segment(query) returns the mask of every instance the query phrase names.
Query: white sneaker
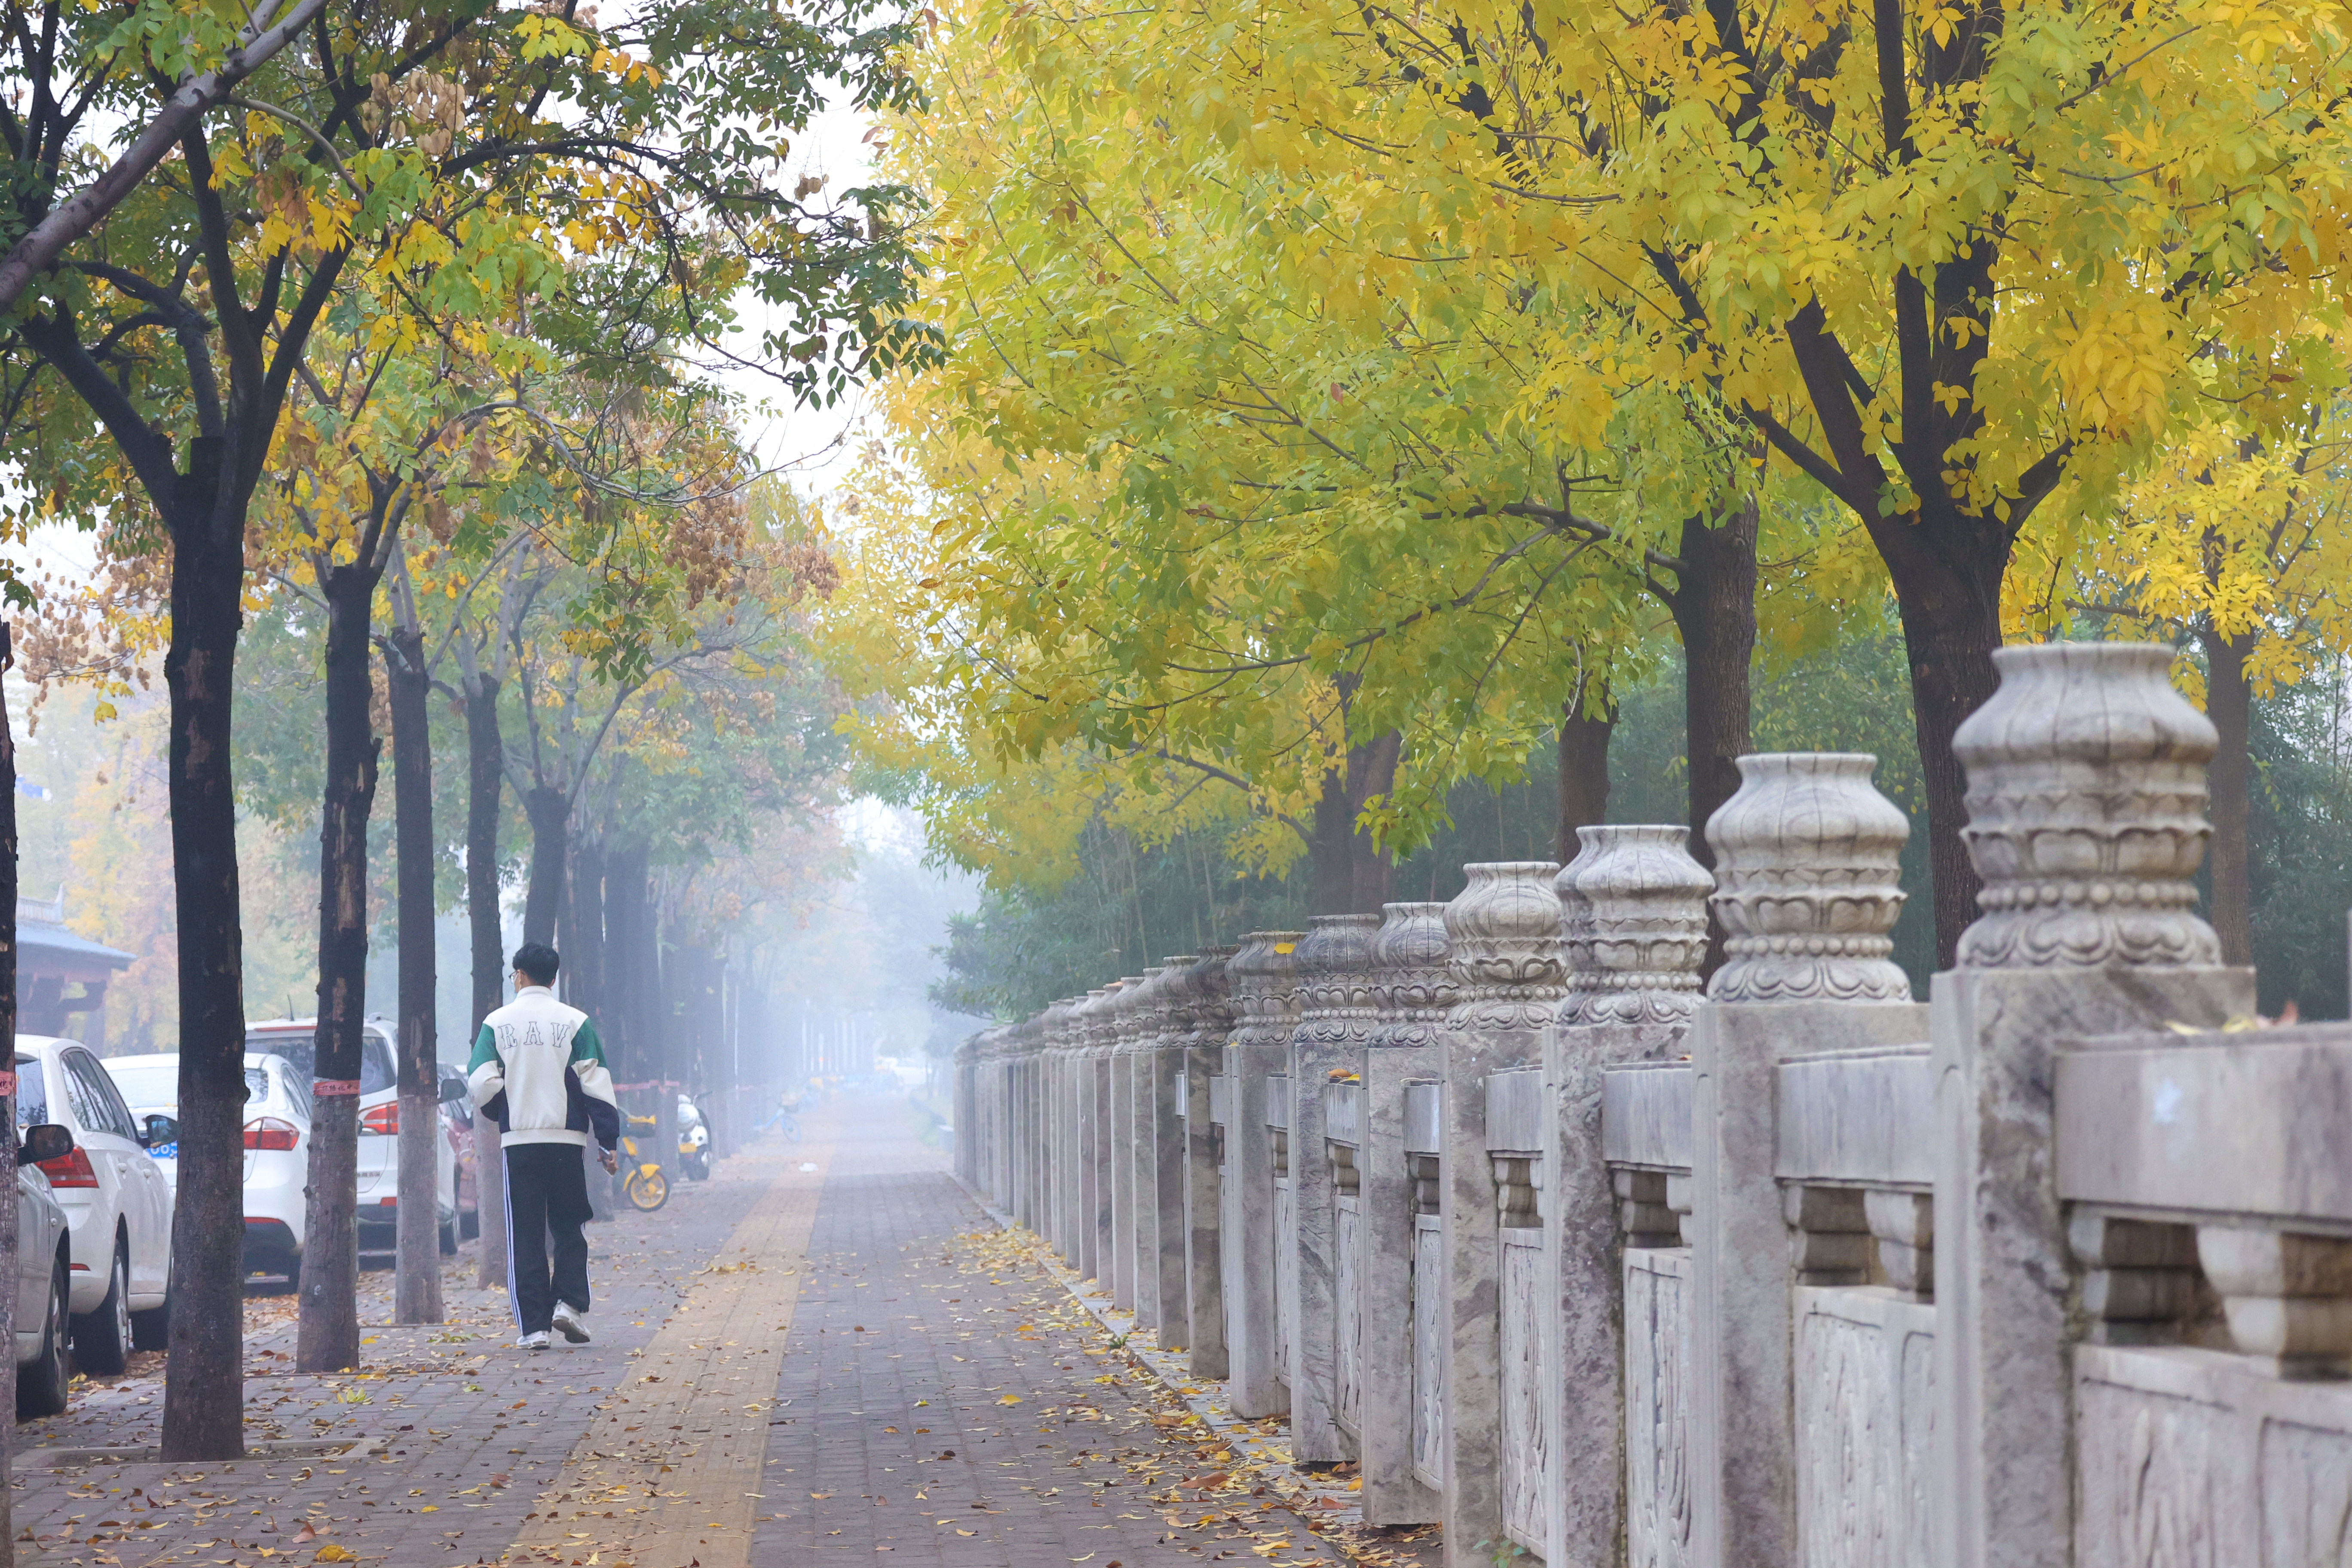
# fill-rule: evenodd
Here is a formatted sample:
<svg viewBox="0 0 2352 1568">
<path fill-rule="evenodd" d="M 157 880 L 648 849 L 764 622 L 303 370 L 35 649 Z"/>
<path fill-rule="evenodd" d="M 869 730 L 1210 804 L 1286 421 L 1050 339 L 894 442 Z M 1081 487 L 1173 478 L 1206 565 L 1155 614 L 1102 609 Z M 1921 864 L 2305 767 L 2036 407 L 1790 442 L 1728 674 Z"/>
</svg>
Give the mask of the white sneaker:
<svg viewBox="0 0 2352 1568">
<path fill-rule="evenodd" d="M 530 1350 L 541 1350 L 549 1348 L 551 1341 L 548 1332 L 542 1331 L 522 1334 L 517 1342 L 517 1347 Z"/>
<path fill-rule="evenodd" d="M 582 1313 L 569 1303 L 559 1300 L 553 1309 L 551 1318 L 554 1330 L 561 1332 L 571 1343 L 581 1344 L 590 1342 L 591 1335 L 583 1321 Z"/>
</svg>

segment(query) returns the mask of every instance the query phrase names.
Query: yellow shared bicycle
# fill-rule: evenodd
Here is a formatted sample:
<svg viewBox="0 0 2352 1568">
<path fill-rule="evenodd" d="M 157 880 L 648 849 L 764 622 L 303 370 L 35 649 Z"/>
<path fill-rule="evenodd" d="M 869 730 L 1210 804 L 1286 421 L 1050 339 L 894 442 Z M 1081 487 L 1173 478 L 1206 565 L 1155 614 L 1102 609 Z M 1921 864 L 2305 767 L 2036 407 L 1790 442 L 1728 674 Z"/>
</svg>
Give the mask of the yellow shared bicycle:
<svg viewBox="0 0 2352 1568">
<path fill-rule="evenodd" d="M 636 1140 L 625 1132 L 621 1140 L 622 1148 L 627 1160 L 623 1179 L 624 1194 L 635 1209 L 646 1212 L 655 1211 L 665 1205 L 668 1195 L 667 1177 L 659 1163 L 640 1158 Z M 653 1127 L 657 1124 L 656 1117 L 629 1115 L 626 1120 L 631 1126 Z"/>
</svg>

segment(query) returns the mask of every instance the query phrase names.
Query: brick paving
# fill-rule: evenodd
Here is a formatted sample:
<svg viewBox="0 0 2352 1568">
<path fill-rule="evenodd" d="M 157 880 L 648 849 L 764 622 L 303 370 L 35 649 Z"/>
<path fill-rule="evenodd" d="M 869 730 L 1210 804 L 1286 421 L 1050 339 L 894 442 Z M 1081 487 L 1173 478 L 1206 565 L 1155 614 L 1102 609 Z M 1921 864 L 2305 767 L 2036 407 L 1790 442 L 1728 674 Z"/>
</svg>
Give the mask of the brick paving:
<svg viewBox="0 0 2352 1568">
<path fill-rule="evenodd" d="M 159 1358 L 142 1357 L 125 1378 L 78 1384 L 68 1415 L 21 1427 L 15 1486 L 18 1561 L 34 1568 L 277 1568 L 285 1563 L 576 1564 L 596 1568 L 740 1568 L 876 1561 L 955 1568 L 1339 1562 L 1331 1537 L 1350 1536 L 1347 1556 L 1371 1564 L 1418 1563 L 1409 1547 L 1345 1531 L 1277 1465 L 1234 1450 L 1071 1296 L 1024 1233 L 1003 1231 L 949 1174 L 924 1113 L 900 1099 L 840 1101 L 799 1147 L 771 1141 L 718 1166 L 709 1184 L 678 1184 L 666 1210 L 593 1226 L 595 1343 L 534 1353 L 515 1351 L 503 1292 L 475 1289 L 470 1246 L 446 1274 L 451 1321 L 424 1330 L 389 1325 L 389 1272 L 372 1270 L 362 1288 L 369 1364 L 355 1375 L 294 1375 L 292 1298 L 257 1299 L 248 1314 L 248 1438 L 353 1445 L 333 1453 L 206 1465 L 64 1461 L 66 1450 L 154 1444 L 162 1401 Z"/>
<path fill-rule="evenodd" d="M 594 1343 L 533 1353 L 515 1350 L 504 1291 L 475 1289 L 471 1242 L 444 1273 L 450 1321 L 424 1329 L 390 1325 L 390 1271 L 378 1268 L 362 1277 L 362 1312 L 368 1361 L 359 1374 L 293 1374 L 293 1298 L 262 1297 L 248 1304 L 247 1404 L 248 1441 L 317 1439 L 357 1445 L 343 1455 L 299 1459 L 265 1458 L 224 1464 L 96 1463 L 54 1470 L 47 1449 L 154 1445 L 163 1400 L 159 1357 L 142 1357 L 131 1375 L 101 1384 L 78 1382 L 67 1414 L 20 1426 L 14 1479 L 18 1563 L 47 1568 L 151 1568 L 345 1561 L 324 1548 L 340 1547 L 358 1562 L 410 1565 L 497 1561 L 642 1348 L 657 1333 L 697 1269 L 704 1266 L 766 1184 L 735 1178 L 723 1161 L 709 1184 L 677 1183 L 665 1209 L 591 1226 Z"/>
<path fill-rule="evenodd" d="M 1063 1563 L 1129 1567 L 1222 1561 L 1323 1563 L 1339 1559 L 1307 1523 L 1122 1349 L 1047 1271 L 1022 1235 L 1004 1233 L 898 1122 L 878 1115 L 842 1129 L 812 1238 L 809 1268 L 784 1359 L 764 1490 L 776 1511 L 760 1526 L 750 1561 L 761 1568 L 811 1563 L 888 1561 L 944 1568 L 1019 1568 Z"/>
</svg>

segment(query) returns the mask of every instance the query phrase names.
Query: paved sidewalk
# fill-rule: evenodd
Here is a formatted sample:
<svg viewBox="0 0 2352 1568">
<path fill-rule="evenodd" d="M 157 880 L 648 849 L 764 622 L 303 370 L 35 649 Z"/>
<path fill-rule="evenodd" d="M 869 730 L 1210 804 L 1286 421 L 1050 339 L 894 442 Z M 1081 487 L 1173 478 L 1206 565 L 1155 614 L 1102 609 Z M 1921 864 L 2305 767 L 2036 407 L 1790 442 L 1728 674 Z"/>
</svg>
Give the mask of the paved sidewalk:
<svg viewBox="0 0 2352 1568">
<path fill-rule="evenodd" d="M 54 1470 L 45 1449 L 152 1445 L 158 1440 L 163 1380 L 150 1372 L 99 1385 L 79 1383 L 67 1415 L 19 1426 L 15 1478 L 18 1563 L 46 1568 L 150 1568 L 351 1561 L 412 1565 L 496 1560 L 537 1510 L 541 1488 L 560 1477 L 578 1441 L 712 1255 L 770 1184 L 749 1176 L 747 1159 L 721 1162 L 709 1184 L 677 1183 L 664 1210 L 592 1226 L 594 1343 L 533 1353 L 515 1351 L 504 1291 L 475 1289 L 471 1243 L 444 1274 L 451 1321 L 425 1329 L 389 1324 L 389 1271 L 364 1275 L 361 1309 L 369 1363 L 359 1374 L 294 1374 L 292 1297 L 256 1299 L 248 1316 L 247 1420 L 249 1441 L 314 1438 L 356 1445 L 337 1457 L 188 1465 L 97 1463 Z"/>
<path fill-rule="evenodd" d="M 814 1562 L 872 1562 L 974 1568 L 1084 1563 L 1127 1568 L 1218 1561 L 1323 1563 L 1340 1560 L 1318 1536 L 1327 1521 L 1294 1513 L 1262 1471 L 1242 1461 L 1067 1293 L 1019 1232 L 1006 1232 L 890 1118 L 845 1112 L 781 1382 L 765 1490 L 775 1514 L 761 1526 L 751 1561 L 763 1568 Z"/>
</svg>

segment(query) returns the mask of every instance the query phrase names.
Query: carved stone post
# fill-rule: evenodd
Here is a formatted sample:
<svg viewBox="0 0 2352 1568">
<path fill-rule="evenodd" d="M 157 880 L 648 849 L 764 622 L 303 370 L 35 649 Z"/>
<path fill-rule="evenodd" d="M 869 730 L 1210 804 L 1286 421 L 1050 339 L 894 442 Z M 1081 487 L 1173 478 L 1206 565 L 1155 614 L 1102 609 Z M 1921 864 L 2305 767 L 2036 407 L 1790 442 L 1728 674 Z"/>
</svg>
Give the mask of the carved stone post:
<svg viewBox="0 0 2352 1568">
<path fill-rule="evenodd" d="M 1197 955 L 1171 956 L 1150 972 L 1139 1002 L 1130 1059 L 1135 1129 L 1135 1287 L 1138 1326 L 1156 1331 L 1161 1349 L 1180 1349 L 1184 1343 L 1181 1273 L 1182 1247 L 1175 1184 L 1181 1176 L 1176 1151 L 1181 1136 L 1174 1096 L 1178 1052 L 1171 1049 L 1182 978 Z M 1175 1245 L 1176 1285 L 1169 1290 L 1173 1302 L 1163 1300 L 1163 1286 L 1169 1284 L 1169 1242 Z"/>
<path fill-rule="evenodd" d="M 1230 1368 L 1228 1396 L 1235 1415 L 1253 1418 L 1286 1413 L 1289 1399 L 1277 1368 L 1278 1333 L 1273 1145 L 1263 1114 L 1269 1079 L 1283 1076 L 1297 1016 L 1295 952 L 1303 932 L 1250 932 L 1225 967 L 1237 1025 L 1225 1054 L 1230 1222 L 1234 1231 L 1225 1255 L 1226 1326 Z"/>
<path fill-rule="evenodd" d="M 1139 1008 L 1149 974 L 1125 977 L 1111 1007 L 1107 1055 L 1109 1078 L 1112 1165 L 1111 1173 L 1110 1265 L 1107 1280 L 1116 1307 L 1132 1311 L 1135 1307 L 1136 1174 L 1137 1165 L 1134 1057 Z"/>
<path fill-rule="evenodd" d="M 1066 1193 L 1076 1142 L 1067 1087 L 1067 1027 L 1073 1002 L 1066 997 L 1052 1003 L 1040 1016 L 1039 1090 L 1043 1110 L 1040 1158 L 1044 1161 L 1041 1232 L 1054 1251 L 1066 1263 L 1070 1261 L 1069 1216 L 1074 1206 Z"/>
<path fill-rule="evenodd" d="M 1076 1217 L 1078 1258 L 1074 1267 L 1078 1273 L 1101 1284 L 1107 1271 L 1108 1216 L 1108 1087 L 1100 1050 L 1104 1010 L 1117 985 L 1091 990 L 1076 1013 L 1075 1092 L 1079 1111 L 1079 1212 Z"/>
<path fill-rule="evenodd" d="M 1194 1377 L 1224 1379 L 1229 1373 L 1224 1319 L 1219 1133 L 1211 1112 L 1211 1081 L 1222 1074 L 1234 1020 L 1225 966 L 1235 949 L 1216 946 L 1185 973 L 1183 990 L 1190 1029 L 1180 1039 L 1185 1103 L 1181 1181 L 1183 1224 L 1183 1262 L 1190 1371 Z"/>
<path fill-rule="evenodd" d="M 1607 1067 L 1677 1057 L 1700 999 L 1698 972 L 1707 943 L 1706 900 L 1714 879 L 1686 851 L 1686 829 L 1667 825 L 1580 827 L 1580 853 L 1557 879 L 1567 931 L 1567 992 L 1545 1044 L 1545 1082 L 1552 1099 L 1544 1158 L 1549 1194 L 1547 1253 L 1553 1268 L 1553 1402 L 1549 1409 L 1552 1511 L 1545 1561 L 1560 1565 L 1613 1564 L 1623 1532 L 1624 1368 L 1622 1252 L 1619 1203 L 1602 1144 L 1602 1072 Z"/>
<path fill-rule="evenodd" d="M 1361 1432 L 1361 1503 L 1367 1523 L 1384 1526 L 1432 1522 L 1441 1518 L 1440 1494 L 1415 1478 L 1413 1448 L 1412 1298 L 1417 1210 L 1412 1157 L 1407 1152 L 1405 1112 L 1408 1087 L 1440 1083 L 1445 1069 L 1445 1017 L 1456 995 L 1449 972 L 1443 903 L 1391 903 L 1373 941 L 1372 994 L 1377 1018 L 1365 1042 L 1362 1094 L 1364 1130 L 1360 1181 L 1362 1234 L 1360 1319 L 1368 1349 Z"/>
<path fill-rule="evenodd" d="M 1706 1568 L 1795 1568 L 1797 1540 L 1792 1387 L 1792 1279 L 1789 1226 L 1775 1177 L 1774 1064 L 1836 1049 L 1915 1041 L 1926 1031 L 1926 1010 L 1911 1003 L 1908 978 L 1890 960 L 1890 932 L 1900 912 L 1899 854 L 1909 823 L 1869 782 L 1876 759 L 1864 754 L 1795 753 L 1740 757 L 1742 786 L 1706 826 L 1717 860 L 1715 904 L 1727 933 L 1727 963 L 1714 975 L 1688 1037 L 1694 1064 L 1692 1263 L 1690 1427 L 1694 1562 Z"/>
<path fill-rule="evenodd" d="M 1373 1017 L 1370 994 L 1372 939 L 1381 917 L 1367 914 L 1315 916 L 1296 956 L 1300 976 L 1301 1018 L 1291 1038 L 1289 1077 L 1293 1090 L 1289 1131 L 1296 1225 L 1280 1245 L 1291 1246 L 1297 1297 L 1289 1361 L 1292 1369 L 1291 1447 L 1297 1463 L 1338 1462 L 1356 1456 L 1337 1426 L 1338 1376 L 1333 1242 L 1336 1220 L 1324 1126 L 1327 1083 L 1360 1074 Z"/>
<path fill-rule="evenodd" d="M 977 1187 L 977 1152 L 982 1143 L 976 1121 L 978 1032 L 959 1043 L 954 1052 L 955 1081 L 953 1142 L 954 1167 L 960 1178 Z"/>
<path fill-rule="evenodd" d="M 1451 1311 L 1445 1358 L 1444 1538 L 1447 1568 L 1487 1568 L 1509 1549 L 1504 1534 L 1501 1460 L 1500 1228 L 1486 1126 L 1486 1078 L 1500 1069 L 1537 1064 L 1561 996 L 1565 953 L 1561 906 L 1553 882 L 1560 868 L 1551 861 L 1466 865 L 1468 886 L 1444 910 L 1451 973 L 1458 995 L 1448 1017 L 1440 1189 L 1444 1265 Z"/>
<path fill-rule="evenodd" d="M 1969 854 L 1983 882 L 1979 918 L 1963 936 L 1956 969 L 1935 979 L 1931 1060 L 1940 1135 L 1934 1191 L 1937 1494 L 1951 1510 L 1934 1531 L 1950 1554 L 1937 1568 L 2053 1568 L 2071 1562 L 2074 1539 L 2069 1300 L 2074 1275 L 2054 1176 L 2053 1076 L 2058 1041 L 2181 1024 L 2210 1028 L 2253 1008 L 2252 972 L 2222 968 L 2215 933 L 2195 912 L 2195 877 L 2209 835 L 2204 770 L 2218 744 L 2214 728 L 2170 687 L 2168 647 L 2078 644 L 1996 649 L 2000 688 L 1958 731 L 1953 747 L 1969 772 Z"/>
</svg>

